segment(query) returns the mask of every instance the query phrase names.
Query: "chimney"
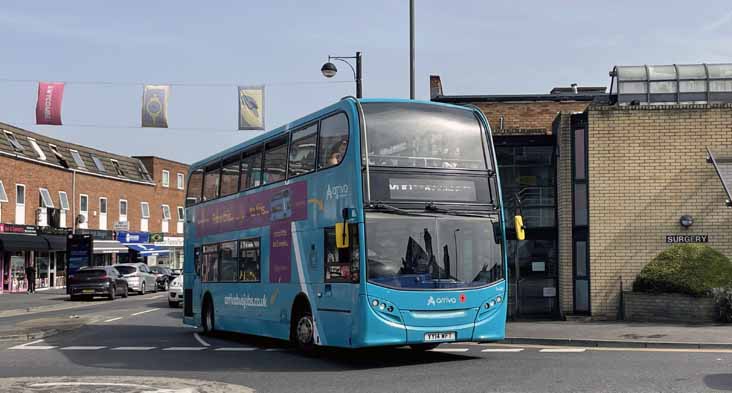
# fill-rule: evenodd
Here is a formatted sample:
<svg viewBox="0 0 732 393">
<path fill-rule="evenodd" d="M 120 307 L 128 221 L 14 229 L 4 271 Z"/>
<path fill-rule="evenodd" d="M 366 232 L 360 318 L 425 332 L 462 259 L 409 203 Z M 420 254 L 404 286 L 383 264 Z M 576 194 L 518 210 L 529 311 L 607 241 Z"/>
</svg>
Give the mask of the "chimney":
<svg viewBox="0 0 732 393">
<path fill-rule="evenodd" d="M 571 86 L 573 94 L 578 94 L 578 87 L 577 83 L 572 83 Z"/>
<path fill-rule="evenodd" d="M 433 99 L 439 96 L 443 96 L 443 92 L 441 80 L 439 75 L 430 75 L 430 98 Z"/>
</svg>

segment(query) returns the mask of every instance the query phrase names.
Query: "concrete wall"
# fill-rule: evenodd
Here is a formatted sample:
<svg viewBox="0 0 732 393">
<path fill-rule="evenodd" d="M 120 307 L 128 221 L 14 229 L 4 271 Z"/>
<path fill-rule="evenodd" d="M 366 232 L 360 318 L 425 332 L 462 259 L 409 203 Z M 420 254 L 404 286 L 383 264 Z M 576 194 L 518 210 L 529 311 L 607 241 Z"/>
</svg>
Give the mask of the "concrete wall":
<svg viewBox="0 0 732 393">
<path fill-rule="evenodd" d="M 621 279 L 625 289 L 630 288 L 637 274 L 656 255 L 670 245 L 665 243 L 665 236 L 675 234 L 705 234 L 709 236 L 709 245 L 732 258 L 732 209 L 725 206 L 726 196 L 712 165 L 706 162 L 707 154 L 706 148 L 732 150 L 732 105 L 672 105 L 668 106 L 593 106 L 588 109 L 589 135 L 589 205 L 591 304 L 593 317 L 614 317 L 618 309 Z M 692 215 L 695 224 L 688 230 L 679 225 L 679 217 L 685 214 Z"/>
</svg>

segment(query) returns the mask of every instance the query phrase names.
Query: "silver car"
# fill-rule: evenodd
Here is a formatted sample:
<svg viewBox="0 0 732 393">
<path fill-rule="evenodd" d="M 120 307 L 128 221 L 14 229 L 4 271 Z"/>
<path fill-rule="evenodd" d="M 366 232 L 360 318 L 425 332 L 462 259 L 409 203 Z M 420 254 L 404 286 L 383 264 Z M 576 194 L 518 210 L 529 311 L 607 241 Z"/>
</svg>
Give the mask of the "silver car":
<svg viewBox="0 0 732 393">
<path fill-rule="evenodd" d="M 125 263 L 113 265 L 127 282 L 129 290 L 135 291 L 140 294 L 144 294 L 148 291 L 157 292 L 156 278 L 145 263 Z"/>
<path fill-rule="evenodd" d="M 179 307 L 184 299 L 183 298 L 183 275 L 179 275 L 172 281 L 169 288 L 168 295 L 169 306 L 173 308 Z"/>
</svg>

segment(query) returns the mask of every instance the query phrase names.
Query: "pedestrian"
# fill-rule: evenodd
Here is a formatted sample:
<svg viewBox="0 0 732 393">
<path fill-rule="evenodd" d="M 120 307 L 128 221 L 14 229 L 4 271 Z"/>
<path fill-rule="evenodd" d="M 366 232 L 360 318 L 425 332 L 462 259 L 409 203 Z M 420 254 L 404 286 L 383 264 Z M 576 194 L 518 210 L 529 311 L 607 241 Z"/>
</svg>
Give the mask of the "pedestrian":
<svg viewBox="0 0 732 393">
<path fill-rule="evenodd" d="M 35 293 L 35 277 L 36 273 L 35 268 L 31 265 L 27 267 L 26 267 L 25 271 L 27 280 L 28 281 L 27 290 L 28 293 Z"/>
</svg>

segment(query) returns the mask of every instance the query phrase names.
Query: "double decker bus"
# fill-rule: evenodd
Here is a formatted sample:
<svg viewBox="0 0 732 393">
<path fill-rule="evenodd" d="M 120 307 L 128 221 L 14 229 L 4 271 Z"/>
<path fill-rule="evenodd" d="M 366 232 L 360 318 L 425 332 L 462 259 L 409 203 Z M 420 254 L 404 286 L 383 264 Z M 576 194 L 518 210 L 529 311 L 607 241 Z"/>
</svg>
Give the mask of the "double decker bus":
<svg viewBox="0 0 732 393">
<path fill-rule="evenodd" d="M 501 340 L 505 334 L 507 285 L 506 229 L 495 154 L 488 122 L 479 109 L 411 100 L 359 99 L 348 97 L 328 107 L 195 163 L 190 169 L 186 203 L 184 286 L 184 323 L 200 327 L 204 333 L 221 330 L 290 340 L 304 352 L 320 346 L 354 348 L 372 346 L 408 346 L 424 351 L 444 342 Z"/>
</svg>

